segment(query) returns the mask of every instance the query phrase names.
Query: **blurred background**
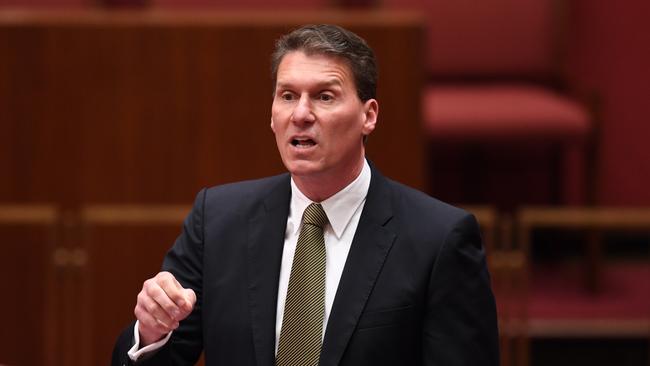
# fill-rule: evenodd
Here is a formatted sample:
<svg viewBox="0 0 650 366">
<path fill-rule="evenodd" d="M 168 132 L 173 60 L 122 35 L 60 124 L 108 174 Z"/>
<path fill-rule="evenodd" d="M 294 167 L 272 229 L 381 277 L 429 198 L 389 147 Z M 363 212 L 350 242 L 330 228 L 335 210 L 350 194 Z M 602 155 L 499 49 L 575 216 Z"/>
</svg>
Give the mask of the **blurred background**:
<svg viewBox="0 0 650 366">
<path fill-rule="evenodd" d="M 559 365 L 650 366 L 650 124 L 647 120 L 650 91 L 650 1 L 557 0 L 0 0 L 0 312 L 4 317 L 0 332 L 0 365 L 106 365 L 117 334 L 133 319 L 132 311 L 142 282 L 158 271 L 163 256 L 177 235 L 197 191 L 203 187 L 284 172 L 269 125 L 271 100 L 269 58 L 276 37 L 306 23 L 336 23 L 357 32 L 375 49 L 379 62 L 380 122 L 369 141 L 368 156 L 386 175 L 473 212 L 481 224 L 499 312 L 502 366 Z"/>
</svg>

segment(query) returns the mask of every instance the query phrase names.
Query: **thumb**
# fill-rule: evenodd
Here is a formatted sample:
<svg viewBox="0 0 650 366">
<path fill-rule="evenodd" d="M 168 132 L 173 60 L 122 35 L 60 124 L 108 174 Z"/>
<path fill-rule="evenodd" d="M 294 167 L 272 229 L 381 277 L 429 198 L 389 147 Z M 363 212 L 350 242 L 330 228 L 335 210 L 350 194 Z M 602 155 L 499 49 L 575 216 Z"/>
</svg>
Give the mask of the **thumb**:
<svg viewBox="0 0 650 366">
<path fill-rule="evenodd" d="M 195 292 L 192 289 L 188 288 L 184 290 L 184 296 L 188 307 L 189 307 L 188 311 L 192 309 L 194 306 L 197 300 Z"/>
</svg>

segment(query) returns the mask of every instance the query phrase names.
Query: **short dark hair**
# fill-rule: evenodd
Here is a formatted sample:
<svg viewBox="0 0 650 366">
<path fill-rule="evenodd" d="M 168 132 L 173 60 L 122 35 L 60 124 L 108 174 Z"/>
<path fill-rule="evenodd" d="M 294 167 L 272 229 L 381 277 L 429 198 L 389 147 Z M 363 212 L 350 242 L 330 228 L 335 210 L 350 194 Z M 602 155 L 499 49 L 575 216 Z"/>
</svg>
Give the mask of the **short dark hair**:
<svg viewBox="0 0 650 366">
<path fill-rule="evenodd" d="M 353 75 L 358 96 L 363 102 L 376 98 L 377 66 L 374 52 L 361 37 L 339 26 L 326 24 L 302 26 L 283 36 L 276 41 L 275 48 L 271 60 L 271 74 L 274 91 L 277 80 L 277 73 L 280 62 L 286 54 L 295 51 L 301 51 L 308 55 L 319 54 L 340 57 L 348 63 Z"/>
</svg>

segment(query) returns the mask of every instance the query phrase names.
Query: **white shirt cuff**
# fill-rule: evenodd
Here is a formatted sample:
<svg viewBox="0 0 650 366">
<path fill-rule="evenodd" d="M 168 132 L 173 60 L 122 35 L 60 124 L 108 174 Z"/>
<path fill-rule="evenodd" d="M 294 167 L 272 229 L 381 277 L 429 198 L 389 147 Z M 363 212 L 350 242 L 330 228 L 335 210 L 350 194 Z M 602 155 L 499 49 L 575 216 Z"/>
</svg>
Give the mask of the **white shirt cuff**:
<svg viewBox="0 0 650 366">
<path fill-rule="evenodd" d="M 127 353 L 130 359 L 134 362 L 138 361 L 143 355 L 155 353 L 159 349 L 167 343 L 173 332 L 169 332 L 164 338 L 156 342 L 139 349 L 140 345 L 139 328 L 139 321 L 136 321 L 134 328 L 134 344 L 132 348 Z"/>
</svg>

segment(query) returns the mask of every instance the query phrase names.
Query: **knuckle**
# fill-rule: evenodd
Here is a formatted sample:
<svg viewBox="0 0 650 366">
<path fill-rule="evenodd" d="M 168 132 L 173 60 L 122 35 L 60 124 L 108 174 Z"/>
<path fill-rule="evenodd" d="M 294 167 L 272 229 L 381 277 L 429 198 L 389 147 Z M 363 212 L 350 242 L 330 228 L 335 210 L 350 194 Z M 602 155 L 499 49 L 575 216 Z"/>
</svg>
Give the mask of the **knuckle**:
<svg viewBox="0 0 650 366">
<path fill-rule="evenodd" d="M 149 297 L 153 297 L 158 293 L 160 289 L 158 286 L 155 286 L 151 285 L 153 286 L 148 286 L 146 289 L 145 294 L 149 296 Z"/>
<path fill-rule="evenodd" d="M 173 278 L 172 274 L 166 271 L 162 271 L 157 274 L 156 278 L 158 278 L 158 280 L 167 281 L 171 278 Z"/>
<path fill-rule="evenodd" d="M 139 292 L 137 296 L 137 302 L 140 303 L 145 301 L 147 297 L 147 293 L 143 290 L 144 291 Z"/>
<path fill-rule="evenodd" d="M 155 278 L 150 278 L 146 280 L 145 280 L 143 284 L 143 289 L 148 287 L 152 285 L 155 281 Z"/>
<path fill-rule="evenodd" d="M 172 314 L 175 312 L 176 312 L 176 308 L 173 304 L 169 303 L 163 306 L 163 308 L 167 313 Z"/>
<path fill-rule="evenodd" d="M 141 304 L 137 304 L 133 310 L 133 314 L 135 314 L 136 318 L 140 319 L 140 318 L 144 316 L 148 313 L 146 308 Z"/>
<path fill-rule="evenodd" d="M 144 308 L 149 314 L 153 314 L 156 310 L 157 306 L 155 303 L 151 302 L 147 302 L 143 304 L 142 304 Z"/>
</svg>

